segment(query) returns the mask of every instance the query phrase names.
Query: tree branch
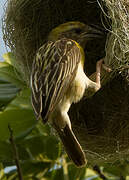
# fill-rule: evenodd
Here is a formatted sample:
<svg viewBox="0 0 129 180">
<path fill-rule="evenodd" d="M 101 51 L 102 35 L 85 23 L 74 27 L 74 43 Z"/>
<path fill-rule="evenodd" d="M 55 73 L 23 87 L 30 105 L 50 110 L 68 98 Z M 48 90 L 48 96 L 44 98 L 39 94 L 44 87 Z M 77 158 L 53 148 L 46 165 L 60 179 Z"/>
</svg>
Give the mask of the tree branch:
<svg viewBox="0 0 129 180">
<path fill-rule="evenodd" d="M 101 173 L 103 172 L 101 172 L 99 167 L 96 165 L 93 167 L 93 169 L 99 176 L 102 180 L 107 180 L 107 179 L 104 174 Z"/>
<path fill-rule="evenodd" d="M 11 127 L 10 126 L 9 124 L 8 127 L 10 135 L 10 138 L 9 139 L 12 146 L 13 151 L 14 155 L 14 157 L 17 169 L 19 180 L 23 180 L 23 176 L 22 171 L 20 166 L 19 157 L 16 145 L 14 139 L 13 135 L 13 131 Z"/>
</svg>

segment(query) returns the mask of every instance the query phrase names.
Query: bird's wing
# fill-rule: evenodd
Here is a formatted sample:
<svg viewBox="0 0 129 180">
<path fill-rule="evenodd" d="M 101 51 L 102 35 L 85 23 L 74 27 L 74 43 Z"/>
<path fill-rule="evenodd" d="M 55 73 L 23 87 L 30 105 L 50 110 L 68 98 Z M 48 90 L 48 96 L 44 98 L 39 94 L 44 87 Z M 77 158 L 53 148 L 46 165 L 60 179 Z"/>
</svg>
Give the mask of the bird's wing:
<svg viewBox="0 0 129 180">
<path fill-rule="evenodd" d="M 75 77 L 79 62 L 80 62 L 81 58 L 81 53 L 79 48 L 74 41 L 66 39 L 62 39 L 55 42 L 48 42 L 41 47 L 38 51 L 34 60 L 34 61 L 32 69 L 31 81 L 32 95 L 32 104 L 34 109 L 37 116 L 37 118 L 42 117 L 43 121 L 46 122 L 48 118 L 48 115 L 52 112 L 63 96 L 69 87 L 70 84 L 74 78 Z"/>
</svg>

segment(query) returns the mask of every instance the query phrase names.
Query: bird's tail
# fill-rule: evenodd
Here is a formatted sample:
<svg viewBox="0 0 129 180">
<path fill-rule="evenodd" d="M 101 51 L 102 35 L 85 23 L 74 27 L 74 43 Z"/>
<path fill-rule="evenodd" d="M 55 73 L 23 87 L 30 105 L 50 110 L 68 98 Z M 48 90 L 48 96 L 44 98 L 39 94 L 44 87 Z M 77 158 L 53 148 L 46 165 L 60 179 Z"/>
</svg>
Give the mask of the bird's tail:
<svg viewBox="0 0 129 180">
<path fill-rule="evenodd" d="M 67 153 L 69 157 L 74 163 L 77 167 L 81 167 L 85 166 L 87 162 L 86 160 L 84 151 L 83 151 L 81 146 L 78 141 L 73 132 L 71 128 L 70 130 L 70 127 L 66 124 L 65 128 L 61 129 L 56 126 L 55 128 L 57 131 L 64 146 L 65 150 Z"/>
</svg>

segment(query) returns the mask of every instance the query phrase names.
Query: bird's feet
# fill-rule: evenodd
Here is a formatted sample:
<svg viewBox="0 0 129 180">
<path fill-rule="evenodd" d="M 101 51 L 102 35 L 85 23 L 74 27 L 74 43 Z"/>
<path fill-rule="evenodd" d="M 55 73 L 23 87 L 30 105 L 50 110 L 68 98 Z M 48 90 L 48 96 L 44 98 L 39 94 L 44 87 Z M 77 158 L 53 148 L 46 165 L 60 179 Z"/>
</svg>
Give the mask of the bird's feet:
<svg viewBox="0 0 129 180">
<path fill-rule="evenodd" d="M 101 71 L 103 60 L 102 58 L 101 60 L 97 61 L 96 66 L 96 86 L 95 91 L 98 91 L 101 87 L 101 77 L 100 79 L 101 75 Z"/>
<path fill-rule="evenodd" d="M 109 72 L 113 71 L 111 69 L 104 64 L 103 65 L 104 59 L 99 59 L 101 60 L 97 61 L 96 66 L 96 91 L 98 91 L 101 87 L 101 69 L 102 67 L 105 71 Z"/>
<path fill-rule="evenodd" d="M 93 76 L 94 78 L 94 75 L 95 74 L 96 80 L 94 81 L 96 82 L 94 82 L 88 78 L 87 79 L 88 85 L 85 91 L 85 95 L 84 95 L 86 98 L 91 97 L 101 88 L 101 70 L 102 68 L 106 70 L 105 71 L 109 72 L 113 71 L 109 68 L 104 64 L 103 65 L 104 59 L 99 59 L 101 60 L 97 61 L 96 66 L 96 73 L 95 73 L 94 72 Z M 91 76 L 90 78 L 92 79 Z"/>
</svg>

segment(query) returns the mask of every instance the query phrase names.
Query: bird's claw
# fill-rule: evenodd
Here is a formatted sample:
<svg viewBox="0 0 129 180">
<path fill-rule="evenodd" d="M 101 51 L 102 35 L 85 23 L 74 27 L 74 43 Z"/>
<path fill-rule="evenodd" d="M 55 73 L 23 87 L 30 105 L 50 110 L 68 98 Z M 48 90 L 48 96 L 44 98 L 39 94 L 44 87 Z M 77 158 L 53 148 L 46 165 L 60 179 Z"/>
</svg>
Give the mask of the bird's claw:
<svg viewBox="0 0 129 180">
<path fill-rule="evenodd" d="M 96 84 L 95 91 L 97 92 L 101 87 L 101 77 L 100 79 L 101 73 L 101 68 L 102 68 L 107 72 L 111 72 L 112 70 L 112 69 L 108 67 L 104 64 L 103 65 L 104 59 L 99 59 L 101 60 L 97 61 L 96 66 Z"/>
<path fill-rule="evenodd" d="M 102 64 L 102 67 L 105 71 L 109 73 L 112 72 L 112 69 L 107 66 L 108 65 Z"/>
<path fill-rule="evenodd" d="M 97 66 L 100 67 L 101 66 L 105 71 L 109 73 L 112 72 L 112 69 L 105 64 L 104 62 L 104 58 L 103 58 L 98 61 L 97 62 Z"/>
</svg>

